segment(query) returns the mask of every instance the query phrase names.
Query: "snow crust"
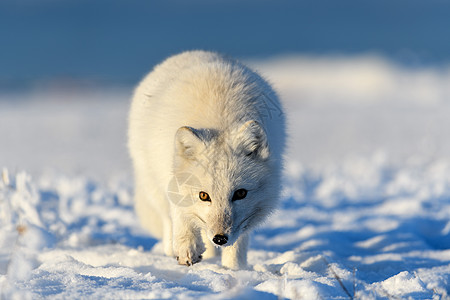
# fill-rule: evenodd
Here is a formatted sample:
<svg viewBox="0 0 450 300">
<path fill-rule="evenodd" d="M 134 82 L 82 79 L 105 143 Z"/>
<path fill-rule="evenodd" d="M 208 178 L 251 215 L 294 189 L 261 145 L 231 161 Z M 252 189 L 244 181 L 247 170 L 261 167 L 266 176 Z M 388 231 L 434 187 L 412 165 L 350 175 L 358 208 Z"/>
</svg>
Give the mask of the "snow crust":
<svg viewBox="0 0 450 300">
<path fill-rule="evenodd" d="M 160 244 L 141 229 L 133 210 L 131 174 L 125 148 L 125 128 L 129 91 L 82 92 L 70 94 L 65 91 L 0 96 L 0 165 L 5 165 L 0 182 L 0 277 L 1 299 L 63 299 L 159 299 L 163 298 L 254 299 L 447 299 L 450 287 L 450 133 L 450 85 L 450 69 L 405 69 L 378 57 L 368 56 L 352 58 L 314 58 L 294 57 L 251 63 L 273 82 L 284 102 L 290 130 L 290 149 L 287 155 L 281 206 L 271 219 L 252 235 L 248 270 L 233 271 L 221 268 L 218 259 L 205 260 L 191 267 L 179 266 L 174 258 L 163 256 Z"/>
</svg>

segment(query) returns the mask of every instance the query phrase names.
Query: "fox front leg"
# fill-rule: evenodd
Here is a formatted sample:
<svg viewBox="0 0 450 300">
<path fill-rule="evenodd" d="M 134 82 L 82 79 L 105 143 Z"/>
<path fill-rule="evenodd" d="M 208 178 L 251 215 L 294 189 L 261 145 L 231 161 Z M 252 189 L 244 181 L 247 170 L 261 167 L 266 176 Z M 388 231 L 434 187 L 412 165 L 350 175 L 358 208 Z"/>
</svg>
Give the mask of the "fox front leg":
<svg viewBox="0 0 450 300">
<path fill-rule="evenodd" d="M 247 234 L 245 234 L 240 236 L 236 242 L 232 245 L 223 248 L 222 253 L 222 266 L 227 268 L 236 270 L 237 269 L 244 269 L 247 265 L 247 260 L 248 242 L 249 238 Z"/>
<path fill-rule="evenodd" d="M 181 215 L 175 213 L 173 220 L 173 248 L 175 256 L 179 264 L 182 265 L 190 266 L 201 261 L 202 259 L 202 255 L 205 250 L 204 244 L 202 240 L 200 229 L 196 228 L 192 223 Z"/>
</svg>

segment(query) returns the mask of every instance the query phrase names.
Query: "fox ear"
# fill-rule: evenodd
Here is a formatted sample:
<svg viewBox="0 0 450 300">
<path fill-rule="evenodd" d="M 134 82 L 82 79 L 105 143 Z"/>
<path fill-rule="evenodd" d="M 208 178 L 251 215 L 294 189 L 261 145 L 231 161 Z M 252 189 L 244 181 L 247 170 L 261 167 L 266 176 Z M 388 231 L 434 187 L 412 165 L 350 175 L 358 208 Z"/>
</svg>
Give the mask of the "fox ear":
<svg viewBox="0 0 450 300">
<path fill-rule="evenodd" d="M 239 128 L 238 133 L 240 147 L 243 151 L 246 156 L 250 156 L 255 155 L 259 157 L 264 160 L 269 157 L 269 149 L 266 134 L 264 130 L 258 122 L 254 120 L 250 120 L 245 123 Z"/>
<path fill-rule="evenodd" d="M 194 159 L 195 157 L 201 150 L 204 145 L 197 130 L 191 127 L 183 126 L 178 129 L 175 136 L 175 146 L 177 154 L 188 159 Z"/>
</svg>

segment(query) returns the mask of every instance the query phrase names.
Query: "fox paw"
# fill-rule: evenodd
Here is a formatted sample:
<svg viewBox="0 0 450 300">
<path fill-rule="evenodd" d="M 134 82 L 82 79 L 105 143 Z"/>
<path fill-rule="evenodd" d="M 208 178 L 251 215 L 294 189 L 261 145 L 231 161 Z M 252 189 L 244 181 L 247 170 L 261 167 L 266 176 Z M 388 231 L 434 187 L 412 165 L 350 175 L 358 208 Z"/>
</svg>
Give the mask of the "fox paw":
<svg viewBox="0 0 450 300">
<path fill-rule="evenodd" d="M 190 266 L 201 261 L 202 259 L 202 253 L 205 251 L 204 246 L 198 246 L 196 247 L 190 247 L 186 249 L 180 249 L 180 251 L 178 251 L 178 256 L 176 256 L 176 258 L 179 264 L 182 265 Z"/>
<path fill-rule="evenodd" d="M 202 259 L 202 255 L 200 255 L 193 259 L 189 257 L 180 258 L 180 256 L 177 256 L 176 258 L 179 264 L 182 265 L 190 266 L 196 263 L 201 261 Z"/>
</svg>

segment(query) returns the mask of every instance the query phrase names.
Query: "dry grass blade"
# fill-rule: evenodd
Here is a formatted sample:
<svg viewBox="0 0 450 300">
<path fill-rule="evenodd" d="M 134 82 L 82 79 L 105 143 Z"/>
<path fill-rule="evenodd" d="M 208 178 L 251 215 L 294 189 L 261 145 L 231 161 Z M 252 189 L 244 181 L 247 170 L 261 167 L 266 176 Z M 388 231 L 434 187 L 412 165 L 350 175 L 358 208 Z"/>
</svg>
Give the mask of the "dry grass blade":
<svg viewBox="0 0 450 300">
<path fill-rule="evenodd" d="M 336 279 L 343 290 L 347 295 L 349 298 L 349 299 L 353 300 L 354 298 L 354 297 L 348 290 L 343 283 L 341 278 L 340 277 L 334 270 L 330 263 L 323 257 L 322 257 L 325 262 L 335 278 Z"/>
</svg>

